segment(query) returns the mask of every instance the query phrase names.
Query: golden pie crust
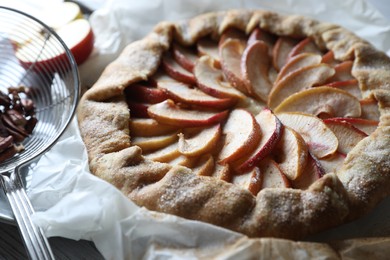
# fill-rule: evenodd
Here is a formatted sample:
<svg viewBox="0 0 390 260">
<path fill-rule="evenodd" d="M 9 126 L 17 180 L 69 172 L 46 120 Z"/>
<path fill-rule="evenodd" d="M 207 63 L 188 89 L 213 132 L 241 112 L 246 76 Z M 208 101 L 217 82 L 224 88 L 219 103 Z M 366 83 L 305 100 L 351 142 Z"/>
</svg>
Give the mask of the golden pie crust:
<svg viewBox="0 0 390 260">
<path fill-rule="evenodd" d="M 390 59 L 382 52 L 375 49 L 371 44 L 338 25 L 321 22 L 303 16 L 284 16 L 273 12 L 263 11 L 231 10 L 233 11 L 208 13 L 183 22 L 163 22 L 157 25 L 154 30 L 143 39 L 128 45 L 117 59 L 107 66 L 95 85 L 83 95 L 78 108 L 78 121 L 82 137 L 88 152 L 90 169 L 92 173 L 114 185 L 139 206 L 143 206 L 148 209 L 206 222 L 240 232 L 250 237 L 274 237 L 296 239 L 336 226 L 359 217 L 368 212 L 390 193 Z M 352 74 L 358 81 L 363 97 L 374 97 L 378 102 L 380 114 L 380 122 L 376 131 L 360 142 L 348 155 L 341 169 L 335 173 L 330 173 L 315 182 L 306 190 L 279 188 L 263 189 L 255 197 L 248 191 L 224 181 L 192 174 L 190 169 L 147 160 L 143 157 L 141 148 L 132 145 L 130 141 L 129 124 L 130 113 L 124 95 L 124 89 L 133 83 L 148 79 L 158 69 L 163 52 L 169 49 L 173 40 L 185 45 L 193 44 L 202 37 L 209 35 L 218 38 L 226 29 L 231 27 L 239 29 L 247 33 L 258 27 L 280 36 L 311 37 L 319 47 L 333 51 L 336 58 L 340 60 L 354 59 Z"/>
</svg>

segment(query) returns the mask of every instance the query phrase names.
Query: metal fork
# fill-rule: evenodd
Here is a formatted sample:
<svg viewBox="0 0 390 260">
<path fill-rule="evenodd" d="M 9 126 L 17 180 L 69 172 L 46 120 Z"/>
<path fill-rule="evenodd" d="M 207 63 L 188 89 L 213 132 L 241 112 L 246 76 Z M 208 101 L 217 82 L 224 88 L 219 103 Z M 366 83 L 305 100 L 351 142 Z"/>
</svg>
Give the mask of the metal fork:
<svg viewBox="0 0 390 260">
<path fill-rule="evenodd" d="M 12 208 L 16 221 L 30 259 L 35 260 L 44 260 L 55 259 L 50 246 L 50 245 L 41 228 L 38 227 L 32 222 L 31 215 L 35 212 L 30 202 L 17 169 L 9 174 L 1 174 L 0 182 Z"/>
</svg>

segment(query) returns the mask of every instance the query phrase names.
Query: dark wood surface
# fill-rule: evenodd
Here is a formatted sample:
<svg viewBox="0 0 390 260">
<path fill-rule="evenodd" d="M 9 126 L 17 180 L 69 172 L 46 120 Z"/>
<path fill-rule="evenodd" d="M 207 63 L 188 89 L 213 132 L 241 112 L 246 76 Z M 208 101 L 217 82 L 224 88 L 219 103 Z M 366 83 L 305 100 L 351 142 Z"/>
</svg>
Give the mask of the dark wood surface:
<svg viewBox="0 0 390 260">
<path fill-rule="evenodd" d="M 96 248 L 92 242 L 84 240 L 77 241 L 69 239 L 58 237 L 52 237 L 54 238 L 49 238 L 49 242 L 52 248 L 55 258 L 60 260 L 65 259 L 73 260 L 84 259 L 89 259 L 98 260 L 103 259 L 102 255 L 98 252 Z M 17 259 L 19 260 L 28 259 L 27 255 L 25 251 L 23 243 L 18 230 L 16 226 L 3 223 L 0 223 L 0 259 Z"/>
</svg>

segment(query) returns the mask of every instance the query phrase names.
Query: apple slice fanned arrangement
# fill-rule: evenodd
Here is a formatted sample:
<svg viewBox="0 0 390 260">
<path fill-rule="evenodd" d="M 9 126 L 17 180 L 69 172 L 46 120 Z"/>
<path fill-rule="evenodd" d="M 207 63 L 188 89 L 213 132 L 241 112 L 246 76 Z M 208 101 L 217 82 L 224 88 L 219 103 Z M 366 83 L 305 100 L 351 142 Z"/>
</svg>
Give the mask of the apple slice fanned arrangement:
<svg viewBox="0 0 390 260">
<path fill-rule="evenodd" d="M 176 42 L 163 55 L 159 69 L 150 79 L 132 84 L 125 91 L 131 117 L 129 126 L 132 144 L 141 147 L 145 158 L 159 162 L 188 167 L 197 175 L 214 177 L 247 189 L 254 195 L 264 188 L 287 188 L 306 189 L 314 182 L 328 173 L 337 171 L 342 165 L 347 154 L 363 139 L 372 133 L 378 125 L 379 113 L 377 101 L 363 98 L 358 82 L 352 74 L 353 60 L 337 60 L 333 52 L 319 48 L 311 38 L 297 38 L 275 35 L 257 27 L 248 35 L 236 29 L 228 29 L 216 40 L 205 36 L 191 46 L 183 46 Z"/>
<path fill-rule="evenodd" d="M 107 66 L 98 80 L 81 98 L 78 108 L 78 119 L 81 135 L 88 151 L 89 165 L 92 173 L 114 185 L 136 204 L 147 209 L 205 222 L 240 232 L 251 237 L 274 237 L 299 239 L 355 219 L 368 212 L 390 193 L 389 163 L 390 149 L 389 129 L 390 97 L 389 83 L 390 58 L 367 42 L 340 26 L 321 22 L 302 16 L 286 16 L 263 10 L 233 10 L 210 13 L 179 22 L 162 22 L 143 39 L 128 45 L 117 59 Z"/>
</svg>

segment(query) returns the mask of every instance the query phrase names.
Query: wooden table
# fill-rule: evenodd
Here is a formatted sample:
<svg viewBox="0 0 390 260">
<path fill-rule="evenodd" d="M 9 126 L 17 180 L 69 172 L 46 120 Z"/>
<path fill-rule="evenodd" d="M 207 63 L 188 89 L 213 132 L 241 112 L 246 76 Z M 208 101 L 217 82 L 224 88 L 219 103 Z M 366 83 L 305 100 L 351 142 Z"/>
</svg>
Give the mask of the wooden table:
<svg viewBox="0 0 390 260">
<path fill-rule="evenodd" d="M 48 238 L 51 246 L 56 259 L 69 259 L 73 260 L 82 259 L 89 259 L 98 260 L 103 259 L 102 255 L 98 252 L 92 242 L 84 240 L 77 241 L 59 237 Z M 16 226 L 8 224 L 0 223 L 0 259 L 17 259 L 19 260 L 28 259 L 21 237 L 18 230 Z"/>
</svg>

